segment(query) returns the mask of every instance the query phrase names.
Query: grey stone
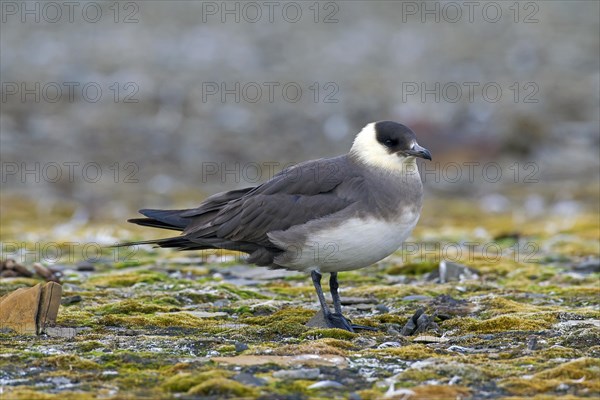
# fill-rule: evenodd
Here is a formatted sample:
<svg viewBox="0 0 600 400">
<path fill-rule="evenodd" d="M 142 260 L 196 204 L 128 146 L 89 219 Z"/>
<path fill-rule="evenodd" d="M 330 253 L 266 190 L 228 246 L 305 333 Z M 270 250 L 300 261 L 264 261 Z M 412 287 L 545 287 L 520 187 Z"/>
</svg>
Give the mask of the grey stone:
<svg viewBox="0 0 600 400">
<path fill-rule="evenodd" d="M 303 379 L 310 380 L 317 379 L 320 374 L 320 368 L 300 368 L 302 369 L 286 370 L 275 371 L 272 376 L 278 379 L 296 380 Z"/>
<path fill-rule="evenodd" d="M 239 353 L 240 352 L 242 352 L 248 349 L 249 347 L 246 343 L 240 342 L 236 342 L 235 345 L 235 351 Z"/>
<path fill-rule="evenodd" d="M 80 302 L 82 301 L 82 297 L 79 295 L 76 295 L 72 296 L 65 297 L 61 300 L 61 304 L 64 305 L 68 305 Z"/>
<path fill-rule="evenodd" d="M 90 272 L 95 271 L 95 267 L 93 264 L 89 263 L 83 263 L 76 266 L 76 271 L 83 272 Z"/>
<path fill-rule="evenodd" d="M 320 381 L 307 387 L 307 389 L 312 390 L 324 389 L 335 388 L 342 388 L 345 386 L 344 385 L 336 381 L 328 380 L 323 380 L 325 381 Z"/>
<path fill-rule="evenodd" d="M 577 272 L 584 273 L 596 273 L 600 272 L 600 259 L 595 258 L 591 258 L 573 266 L 572 269 Z"/>
<path fill-rule="evenodd" d="M 67 327 L 46 327 L 44 331 L 48 336 L 53 337 L 71 338 L 75 337 L 77 332 L 75 328 Z"/>
<path fill-rule="evenodd" d="M 386 305 L 382 304 L 379 304 L 375 306 L 375 308 L 378 312 L 383 314 L 391 312 L 390 311 L 390 310 Z"/>
<path fill-rule="evenodd" d="M 431 296 L 423 295 L 409 295 L 402 298 L 403 301 L 418 301 L 429 300 L 433 298 Z"/>
<path fill-rule="evenodd" d="M 423 309 L 418 309 L 412 317 L 410 318 L 402 329 L 401 334 L 404 336 L 408 336 L 424 332 L 429 330 L 433 330 L 440 333 L 440 328 L 433 320 L 433 318 L 425 314 Z"/>
<path fill-rule="evenodd" d="M 257 280 L 248 279 L 244 278 L 237 278 L 229 279 L 225 278 L 224 283 L 230 284 L 236 286 L 256 286 L 260 284 L 261 283 Z"/>
<path fill-rule="evenodd" d="M 465 265 L 448 261 L 442 260 L 439 265 L 438 270 L 428 274 L 426 279 L 429 281 L 433 281 L 442 283 L 451 282 L 464 282 L 462 281 L 477 279 L 479 276 L 479 272 Z"/>
<path fill-rule="evenodd" d="M 233 381 L 234 380 L 245 385 L 252 386 L 265 386 L 266 384 L 266 380 L 259 378 L 258 378 L 253 375 L 249 373 L 241 372 L 233 377 Z"/>
</svg>

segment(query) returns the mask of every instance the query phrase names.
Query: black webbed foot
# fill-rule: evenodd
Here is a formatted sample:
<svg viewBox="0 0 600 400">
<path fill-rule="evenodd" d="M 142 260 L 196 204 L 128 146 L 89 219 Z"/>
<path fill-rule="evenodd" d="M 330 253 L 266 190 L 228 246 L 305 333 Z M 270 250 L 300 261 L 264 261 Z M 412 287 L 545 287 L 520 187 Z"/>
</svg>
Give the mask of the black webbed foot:
<svg viewBox="0 0 600 400">
<path fill-rule="evenodd" d="M 325 316 L 325 320 L 329 328 L 337 328 L 346 330 L 351 332 L 355 332 L 349 320 L 345 318 L 342 314 L 336 313 L 329 313 Z"/>
<path fill-rule="evenodd" d="M 376 328 L 362 325 L 352 324 L 351 321 L 339 313 L 330 313 L 324 317 L 328 327 L 332 328 L 336 328 L 343 329 L 348 331 L 353 332 L 358 329 L 367 330 L 373 330 L 373 331 L 377 330 Z"/>
</svg>

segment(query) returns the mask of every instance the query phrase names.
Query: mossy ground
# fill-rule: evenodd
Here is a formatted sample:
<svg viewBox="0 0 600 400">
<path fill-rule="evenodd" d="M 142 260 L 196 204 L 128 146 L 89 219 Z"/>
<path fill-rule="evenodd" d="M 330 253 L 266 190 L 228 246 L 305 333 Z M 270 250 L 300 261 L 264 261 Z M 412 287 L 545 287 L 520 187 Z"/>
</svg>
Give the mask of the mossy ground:
<svg viewBox="0 0 600 400">
<path fill-rule="evenodd" d="M 0 395 L 3 399 L 184 398 L 347 398 L 353 393 L 363 399 L 381 399 L 387 391 L 391 398 L 434 399 L 498 397 L 517 398 L 591 398 L 600 395 L 600 346 L 599 273 L 579 273 L 571 267 L 590 257 L 598 259 L 598 214 L 583 213 L 575 216 L 525 220 L 502 214 L 482 218 L 482 213 L 458 203 L 453 207 L 445 203 L 441 208 L 430 204 L 413 236 L 415 243 L 493 243 L 493 249 L 504 249 L 500 258 L 482 252 L 482 245 L 468 258 L 466 253 L 459 261 L 477 271 L 477 278 L 440 284 L 427 276 L 437 270 L 439 252 L 429 250 L 400 252 L 370 268 L 339 274 L 343 296 L 362 297 L 363 301 L 343 307 L 353 322 L 381 328 L 378 332 L 362 331 L 354 334 L 334 329 L 317 329 L 304 326 L 318 308 L 310 279 L 295 275 L 266 279 L 234 276 L 227 269 L 240 264 L 233 253 L 186 254 L 139 248 L 134 257 L 113 259 L 112 249 L 94 262 L 95 272 L 76 272 L 77 256 L 64 262 L 63 297 L 81 295 L 81 301 L 60 307 L 58 326 L 77 328 L 75 338 L 18 336 L 6 331 L 0 332 Z M 419 307 L 435 318 L 443 333 L 443 341 L 421 341 L 397 333 Z M 0 281 L 0 294 L 39 283 L 36 279 L 11 278 Z M 120 240 L 136 239 L 139 234 L 105 227 L 89 227 L 82 235 L 91 235 L 100 229 Z M 2 240 L 12 240 L 18 233 L 9 224 L 3 229 Z M 320 381 L 335 381 L 344 386 L 336 388 L 310 387 Z M 317 374 L 302 375 L 297 369 L 319 369 Z M 253 383 L 239 377 L 246 373 L 257 380 Z M 35 241 L 43 240 L 43 231 L 34 232 Z M 284 370 L 300 373 L 294 377 L 280 373 Z M 213 361 L 214 357 L 227 357 L 227 363 Z M 383 303 L 388 310 L 375 307 Z"/>
</svg>

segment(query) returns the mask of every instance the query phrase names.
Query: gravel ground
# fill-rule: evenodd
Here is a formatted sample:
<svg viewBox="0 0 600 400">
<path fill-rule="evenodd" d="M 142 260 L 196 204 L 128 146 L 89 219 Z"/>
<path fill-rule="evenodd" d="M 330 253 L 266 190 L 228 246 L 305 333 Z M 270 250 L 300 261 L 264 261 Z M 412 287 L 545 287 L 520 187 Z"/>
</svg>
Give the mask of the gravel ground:
<svg viewBox="0 0 600 400">
<path fill-rule="evenodd" d="M 423 246 L 417 252 L 412 246 L 367 269 L 339 274 L 345 311 L 354 322 L 379 328 L 374 332 L 351 333 L 335 329 L 310 328 L 305 325 L 319 308 L 309 278 L 301 274 L 246 266 L 236 254 L 176 253 L 142 247 L 115 259 L 111 249 L 97 260 L 64 257 L 52 266 L 62 275 L 63 303 L 59 311 L 57 327 L 38 337 L 19 336 L 4 330 L 1 336 L 0 378 L 3 399 L 60 398 L 251 398 L 274 399 L 344 398 L 361 399 L 467 399 L 524 397 L 573 399 L 599 396 L 600 339 L 598 214 L 584 210 L 568 217 L 546 216 L 519 222 L 512 214 L 487 215 L 460 202 L 448 200 L 443 205 L 427 202 L 425 217 L 410 240 Z M 140 231 L 128 231 L 114 226 L 80 226 L 77 236 L 129 239 L 139 237 Z M 400 333 L 419 308 L 435 323 L 426 331 L 407 336 Z M 0 283 L 0 294 L 40 282 L 35 278 L 4 278 Z M 435 250 L 436 242 L 442 249 L 461 248 L 465 253 Z M 440 254 L 448 261 L 440 271 Z"/>
</svg>

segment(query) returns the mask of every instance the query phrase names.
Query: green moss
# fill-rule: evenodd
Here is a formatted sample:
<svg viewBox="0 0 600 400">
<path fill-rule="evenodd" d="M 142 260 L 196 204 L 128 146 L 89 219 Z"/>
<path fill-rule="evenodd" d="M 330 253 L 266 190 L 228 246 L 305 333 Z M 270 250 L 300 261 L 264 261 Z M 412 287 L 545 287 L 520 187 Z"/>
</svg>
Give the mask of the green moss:
<svg viewBox="0 0 600 400">
<path fill-rule="evenodd" d="M 556 380 L 548 380 L 516 378 L 508 378 L 501 383 L 500 387 L 512 394 L 523 396 L 533 396 L 552 391 L 563 382 Z"/>
<path fill-rule="evenodd" d="M 442 377 L 435 371 L 431 369 L 421 369 L 411 368 L 402 372 L 398 377 L 399 387 L 410 387 L 423 382 L 430 380 L 436 380 Z"/>
<path fill-rule="evenodd" d="M 83 327 L 85 326 L 89 327 L 97 325 L 94 319 L 94 314 L 88 311 L 81 310 L 81 306 L 74 306 L 68 307 L 60 307 L 58 316 L 57 317 L 57 325 L 62 326 L 79 327 Z"/>
<path fill-rule="evenodd" d="M 238 299 L 270 299 L 271 297 L 262 294 L 256 291 L 249 289 L 242 289 L 241 287 L 228 284 L 220 284 L 219 288 L 231 294 Z"/>
<path fill-rule="evenodd" d="M 591 358 L 582 358 L 560 365 L 556 367 L 536 374 L 534 377 L 544 379 L 565 379 L 578 380 L 583 378 L 587 380 L 592 380 L 597 379 L 600 375 L 600 360 Z"/>
<path fill-rule="evenodd" d="M 170 392 L 186 392 L 192 388 L 208 380 L 229 377 L 234 374 L 230 371 L 219 369 L 214 369 L 214 370 L 197 373 L 180 373 L 167 379 L 161 386 L 163 390 Z"/>
<path fill-rule="evenodd" d="M 59 393 L 53 394 L 35 391 L 29 388 L 21 386 L 8 389 L 2 396 L 2 398 L 8 400 L 87 400 L 98 399 L 95 393 L 90 393 L 63 391 Z"/>
<path fill-rule="evenodd" d="M 547 329 L 553 324 L 547 320 L 541 319 L 538 321 L 531 319 L 525 319 L 521 317 L 512 315 L 505 315 L 483 320 L 479 320 L 469 317 L 452 319 L 444 322 L 442 326 L 445 329 L 458 329 L 462 332 L 485 333 L 489 333 L 509 331 L 537 331 Z"/>
<path fill-rule="evenodd" d="M 487 310 L 494 316 L 498 315 L 502 315 L 512 313 L 534 312 L 547 311 L 552 310 L 552 307 L 541 307 L 508 299 L 501 297 L 494 297 L 485 301 L 484 302 Z"/>
<path fill-rule="evenodd" d="M 225 353 L 232 353 L 236 351 L 236 349 L 235 345 L 223 345 L 216 348 L 217 351 L 222 354 Z"/>
<path fill-rule="evenodd" d="M 96 308 L 96 312 L 101 315 L 114 314 L 122 314 L 126 315 L 133 314 L 152 314 L 158 312 L 166 312 L 177 311 L 178 307 L 167 306 L 163 306 L 155 304 L 150 304 L 142 302 L 138 300 L 130 299 L 129 299 L 109 304 Z"/>
<path fill-rule="evenodd" d="M 540 350 L 536 352 L 536 356 L 546 360 L 556 358 L 560 358 L 571 359 L 575 358 L 580 357 L 582 352 L 576 349 L 564 347 L 552 347 Z"/>
<path fill-rule="evenodd" d="M 176 312 L 178 313 L 147 315 L 142 316 L 116 315 L 106 315 L 98 319 L 99 324 L 107 326 L 123 326 L 131 328 L 138 327 L 158 327 L 165 328 L 169 327 L 192 328 L 198 328 L 212 333 L 216 333 L 226 329 L 221 327 L 224 322 L 206 318 L 199 318 L 184 312 Z"/>
<path fill-rule="evenodd" d="M 376 354 L 396 357 L 402 360 L 421 360 L 432 357 L 439 357 L 441 356 L 431 348 L 425 345 L 419 344 L 413 344 L 411 345 L 405 346 L 373 350 Z"/>
<path fill-rule="evenodd" d="M 523 396 L 531 396 L 554 391 L 562 383 L 566 383 L 572 388 L 569 390 L 585 390 L 592 393 L 596 393 L 600 392 L 600 380 L 597 379 L 600 373 L 600 360 L 591 358 L 580 358 L 539 372 L 527 379 L 518 376 L 504 379 L 500 382 L 500 386 L 511 394 Z"/>
<path fill-rule="evenodd" d="M 267 285 L 269 290 L 279 295 L 283 298 L 287 299 L 292 298 L 312 298 L 314 295 L 314 288 L 310 286 L 298 286 L 292 287 L 278 283 L 271 283 Z"/>
<path fill-rule="evenodd" d="M 460 399 L 469 396 L 470 392 L 468 388 L 456 385 L 424 385 L 410 388 L 415 394 L 415 399 L 439 400 L 448 399 Z"/>
<path fill-rule="evenodd" d="M 241 322 L 254 325 L 261 328 L 256 332 L 265 338 L 271 338 L 279 336 L 293 336 L 298 337 L 309 329 L 305 325 L 314 314 L 314 311 L 295 307 L 289 307 L 280 310 L 268 316 L 252 317 L 241 318 Z"/>
<path fill-rule="evenodd" d="M 254 397 L 257 395 L 257 391 L 253 388 L 245 386 L 238 382 L 229 379 L 221 378 L 214 378 L 208 380 L 193 387 L 188 390 L 188 394 L 193 395 L 209 396 L 228 397 Z"/>
<path fill-rule="evenodd" d="M 438 270 L 439 263 L 430 261 L 422 261 L 420 262 L 415 262 L 409 263 L 402 265 L 394 265 L 387 269 L 386 272 L 391 275 L 420 275 L 432 272 Z"/>
<path fill-rule="evenodd" d="M 51 365 L 58 368 L 62 369 L 73 370 L 96 370 L 101 369 L 101 366 L 96 363 L 96 362 L 85 359 L 72 354 L 67 355 L 62 355 L 50 356 L 43 359 L 37 360 L 34 363 L 34 365 Z"/>
<path fill-rule="evenodd" d="M 148 261 L 136 260 L 125 260 L 123 261 L 118 261 L 113 264 L 113 268 L 118 269 L 123 269 L 131 267 L 135 267 L 148 264 L 150 263 Z"/>
<path fill-rule="evenodd" d="M 375 285 L 371 286 L 368 286 L 352 288 L 346 291 L 347 295 L 362 297 L 374 296 L 379 299 L 394 299 L 399 300 L 404 297 L 410 295 L 434 295 L 443 294 L 445 291 L 445 287 L 441 285 L 426 287 L 428 288 L 409 285 Z"/>
<path fill-rule="evenodd" d="M 169 280 L 168 276 L 164 273 L 146 270 L 141 270 L 134 272 L 123 273 L 117 274 L 105 274 L 93 276 L 86 282 L 85 287 L 93 287 L 97 286 L 104 287 L 128 287 L 140 282 L 149 283 L 161 282 Z"/>
<path fill-rule="evenodd" d="M 277 381 L 273 383 L 272 387 L 277 393 L 281 393 L 283 395 L 288 395 L 292 397 L 302 395 L 307 396 L 305 395 L 311 394 L 311 399 L 322 399 L 322 397 L 315 397 L 315 392 L 309 393 L 308 387 L 316 382 L 313 381 L 300 379 L 298 380 L 291 380 Z"/>
<path fill-rule="evenodd" d="M 157 295 L 159 296 L 154 296 L 147 298 L 151 303 L 162 306 L 171 306 L 170 311 L 174 311 L 179 309 L 179 306 L 182 306 L 182 302 L 176 298 L 172 296 L 164 295 Z M 145 301 L 146 297 L 141 298 Z"/>
<path fill-rule="evenodd" d="M 322 341 L 308 341 L 298 344 L 291 344 L 277 347 L 273 349 L 270 349 L 270 354 L 279 355 L 290 355 L 313 354 L 331 354 L 335 355 L 346 356 L 347 354 L 346 350 L 334 346 Z"/>
<path fill-rule="evenodd" d="M 97 341 L 93 340 L 89 340 L 89 341 L 82 342 L 77 345 L 78 349 L 83 352 L 89 352 L 96 349 L 105 347 L 103 344 Z"/>
</svg>

